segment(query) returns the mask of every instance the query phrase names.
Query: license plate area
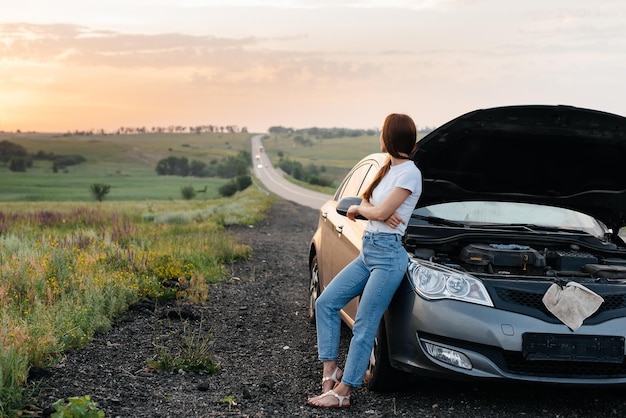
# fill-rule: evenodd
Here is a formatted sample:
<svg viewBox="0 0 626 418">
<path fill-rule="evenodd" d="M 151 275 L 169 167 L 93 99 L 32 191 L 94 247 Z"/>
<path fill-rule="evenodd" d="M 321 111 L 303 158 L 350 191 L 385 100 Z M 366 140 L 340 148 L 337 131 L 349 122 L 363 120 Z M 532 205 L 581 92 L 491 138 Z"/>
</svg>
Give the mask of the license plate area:
<svg viewBox="0 0 626 418">
<path fill-rule="evenodd" d="M 612 363 L 624 363 L 624 344 L 625 338 L 621 336 L 605 336 L 529 333 L 523 333 L 522 338 L 522 354 L 525 359 L 531 361 L 551 360 L 556 361 L 595 362 Z"/>
</svg>

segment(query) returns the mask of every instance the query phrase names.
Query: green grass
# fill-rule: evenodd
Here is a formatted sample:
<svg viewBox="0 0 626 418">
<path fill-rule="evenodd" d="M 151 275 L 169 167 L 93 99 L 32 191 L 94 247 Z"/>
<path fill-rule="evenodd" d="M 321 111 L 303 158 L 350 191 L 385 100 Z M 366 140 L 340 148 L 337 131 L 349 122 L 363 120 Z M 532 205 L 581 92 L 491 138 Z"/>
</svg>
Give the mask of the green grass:
<svg viewBox="0 0 626 418">
<path fill-rule="evenodd" d="M 379 152 L 380 148 L 378 136 L 364 136 L 326 139 L 320 139 L 308 136 L 313 146 L 296 145 L 293 139 L 295 135 L 268 135 L 263 141 L 265 152 L 269 154 L 275 163 L 280 158 L 278 154 L 282 151 L 283 157 L 301 162 L 305 166 L 312 163 L 318 166 L 324 166 L 329 173 L 345 175 L 352 166 L 362 158 L 371 153 Z"/>
<path fill-rule="evenodd" d="M 314 136 L 300 133 L 294 134 L 280 134 L 266 135 L 263 141 L 265 152 L 271 157 L 273 164 L 277 164 L 281 157 L 300 162 L 305 167 L 310 164 L 324 168 L 323 176 L 334 182 L 334 187 L 321 189 L 302 182 L 292 181 L 302 186 L 327 193 L 333 193 L 335 188 L 353 166 L 364 157 L 372 153 L 380 152 L 379 134 L 368 136 L 343 137 L 324 139 Z M 311 145 L 307 146 L 295 143 L 294 137 L 300 135 L 310 141 Z"/>
<path fill-rule="evenodd" d="M 204 200 L 219 197 L 218 189 L 229 179 L 209 178 L 201 178 L 170 176 L 160 176 L 150 173 L 138 173 L 126 175 L 117 174 L 98 175 L 92 169 L 80 167 L 70 168 L 70 173 L 61 173 L 53 174 L 37 167 L 25 173 L 17 173 L 11 172 L 0 164 L 0 201 L 77 201 L 94 201 L 89 186 L 94 183 L 102 183 L 110 185 L 111 189 L 104 200 L 118 201 L 141 200 L 170 200 L 181 199 L 181 188 L 185 186 L 192 186 L 197 192 L 207 187 L 207 191 L 203 193 L 197 193 L 195 199 Z"/>
<path fill-rule="evenodd" d="M 250 135 L 241 133 L 233 134 L 204 133 L 200 134 L 155 134 L 121 135 L 66 136 L 55 134 L 0 134 L 0 141 L 5 140 L 24 146 L 31 155 L 41 151 L 58 155 L 80 155 L 86 158 L 87 162 L 67 167 L 66 171 L 52 172 L 52 161 L 36 160 L 33 167 L 22 173 L 11 172 L 6 164 L 0 163 L 0 201 L 93 201 L 89 186 L 94 183 L 103 183 L 111 186 L 111 190 L 105 199 L 117 201 L 138 200 L 161 200 L 180 199 L 182 186 L 191 186 L 198 190 L 207 188 L 205 193 L 198 193 L 195 199 L 211 199 L 219 196 L 218 189 L 228 180 L 215 178 L 199 178 L 157 175 L 155 169 L 159 160 L 172 156 L 185 157 L 190 161 L 197 160 L 208 164 L 228 156 L 234 156 L 241 150 L 250 150 Z"/>
</svg>

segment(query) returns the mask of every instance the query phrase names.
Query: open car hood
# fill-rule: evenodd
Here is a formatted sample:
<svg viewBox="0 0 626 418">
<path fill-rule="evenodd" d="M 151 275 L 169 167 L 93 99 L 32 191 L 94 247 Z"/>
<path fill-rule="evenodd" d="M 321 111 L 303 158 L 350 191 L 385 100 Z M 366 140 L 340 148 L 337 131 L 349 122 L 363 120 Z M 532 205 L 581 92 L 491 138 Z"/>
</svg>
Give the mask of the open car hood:
<svg viewBox="0 0 626 418">
<path fill-rule="evenodd" d="M 472 200 L 527 202 L 563 207 L 586 213 L 600 220 L 617 233 L 620 227 L 626 225 L 626 117 L 598 111 L 567 106 L 525 105 L 476 110 L 461 116 L 441 126 L 420 140 L 414 158 L 423 175 L 423 192 L 417 207 L 446 202 Z"/>
</svg>

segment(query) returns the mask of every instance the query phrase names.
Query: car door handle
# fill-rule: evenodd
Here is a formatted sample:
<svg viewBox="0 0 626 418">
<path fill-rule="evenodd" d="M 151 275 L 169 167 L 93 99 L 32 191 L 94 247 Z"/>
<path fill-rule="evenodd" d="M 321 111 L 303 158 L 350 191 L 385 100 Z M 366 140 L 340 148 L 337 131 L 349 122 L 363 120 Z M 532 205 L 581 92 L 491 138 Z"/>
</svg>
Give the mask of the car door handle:
<svg viewBox="0 0 626 418">
<path fill-rule="evenodd" d="M 336 232 L 341 234 L 343 230 L 343 225 L 337 225 L 335 229 L 336 229 Z"/>
<path fill-rule="evenodd" d="M 322 212 L 321 215 L 323 218 L 327 218 L 328 216 L 328 212 Z"/>
</svg>

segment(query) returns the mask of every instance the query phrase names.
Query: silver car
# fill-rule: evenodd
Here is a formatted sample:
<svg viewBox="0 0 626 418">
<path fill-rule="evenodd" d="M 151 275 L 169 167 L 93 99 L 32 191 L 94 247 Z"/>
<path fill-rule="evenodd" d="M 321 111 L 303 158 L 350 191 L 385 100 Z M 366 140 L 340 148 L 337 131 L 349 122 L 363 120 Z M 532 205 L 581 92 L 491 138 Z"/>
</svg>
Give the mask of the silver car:
<svg viewBox="0 0 626 418">
<path fill-rule="evenodd" d="M 410 375 L 456 379 L 503 379 L 514 381 L 578 384 L 626 384 L 625 340 L 626 334 L 626 245 L 619 233 L 626 221 L 626 117 L 576 107 L 532 105 L 475 110 L 446 123 L 420 140 L 414 159 L 423 176 L 423 193 L 414 211 L 403 240 L 410 261 L 404 279 L 380 325 L 365 384 L 372 390 L 393 390 Z M 309 315 L 315 318 L 315 300 L 337 273 L 359 253 L 365 220 L 351 222 L 344 213 L 356 201 L 385 160 L 385 154 L 372 154 L 355 165 L 338 188 L 333 198 L 321 207 L 318 227 L 310 243 L 309 264 L 310 270 Z M 351 328 L 358 307 L 358 297 L 341 310 L 343 321 Z"/>
</svg>

